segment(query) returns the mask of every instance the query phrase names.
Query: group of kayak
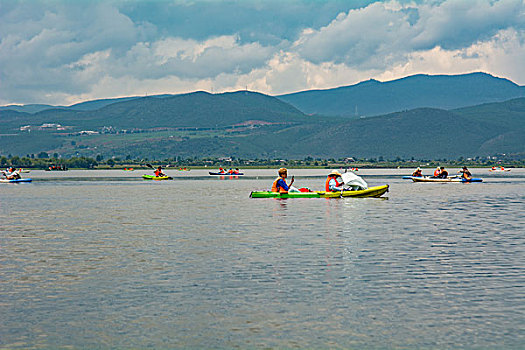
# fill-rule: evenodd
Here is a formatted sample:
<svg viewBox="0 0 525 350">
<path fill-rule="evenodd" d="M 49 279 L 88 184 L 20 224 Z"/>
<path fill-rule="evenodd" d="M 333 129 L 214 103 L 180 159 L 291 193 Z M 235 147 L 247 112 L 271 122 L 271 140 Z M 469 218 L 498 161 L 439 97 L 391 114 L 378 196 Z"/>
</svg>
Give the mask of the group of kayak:
<svg viewBox="0 0 525 350">
<path fill-rule="evenodd" d="M 306 187 L 298 188 L 293 186 L 295 180 L 293 175 L 291 181 L 287 184 L 288 172 L 287 168 L 281 168 L 277 171 L 279 176 L 273 181 L 270 191 L 255 191 L 251 192 L 250 197 L 255 198 L 327 198 L 350 197 L 379 197 L 388 191 L 389 185 L 383 185 L 371 187 L 360 177 L 356 175 L 351 171 L 346 171 L 342 173 L 336 170 L 331 171 L 327 176 L 323 191 L 313 191 Z M 432 176 L 424 176 L 421 168 L 418 167 L 410 176 L 404 176 L 403 178 L 412 180 L 415 182 L 482 182 L 483 180 L 479 178 L 473 178 L 471 173 L 465 165 L 461 170 L 458 171 L 458 175 L 450 176 L 447 170 L 443 167 L 438 167 L 434 172 Z M 10 167 L 4 171 L 1 171 L 1 175 L 0 182 L 31 182 L 31 179 L 22 179 L 20 175 L 22 169 L 17 171 L 14 167 Z M 164 173 L 161 165 L 156 168 L 148 164 L 147 165 L 151 168 L 155 169 L 153 175 L 145 174 L 142 177 L 147 180 L 167 180 L 174 179 Z M 235 176 L 244 175 L 238 168 L 226 170 L 220 167 L 218 172 L 209 172 L 210 175 L 218 175 L 223 176 L 230 175 Z M 125 170 L 133 170 L 131 168 Z"/>
<path fill-rule="evenodd" d="M 447 170 L 443 167 L 437 167 L 432 176 L 423 176 L 421 168 L 418 168 L 413 172 L 411 176 L 406 176 L 402 178 L 412 179 L 415 182 L 482 182 L 482 179 L 478 178 L 473 178 L 471 173 L 466 166 L 457 172 L 458 175 L 450 176 Z"/>
<path fill-rule="evenodd" d="M 351 172 L 346 172 L 342 174 L 336 170 L 331 171 L 326 178 L 324 191 L 313 191 L 305 187 L 301 188 L 297 188 L 293 186 L 295 180 L 293 175 L 289 184 L 286 181 L 288 176 L 288 172 L 286 168 L 280 168 L 278 171 L 278 177 L 274 180 L 270 191 L 255 191 L 251 192 L 250 197 L 255 198 L 329 198 L 352 197 L 379 197 L 388 191 L 389 186 L 385 185 L 369 187 L 363 179 Z M 341 178 L 341 182 L 337 181 Z"/>
<path fill-rule="evenodd" d="M 49 171 L 66 171 L 68 170 L 66 166 L 64 165 L 60 165 L 61 164 L 57 165 L 51 165 L 47 168 L 44 170 Z"/>
<path fill-rule="evenodd" d="M 325 182 L 324 191 L 313 191 L 305 187 L 301 188 L 297 188 L 293 186 L 295 180 L 292 175 L 291 181 L 287 184 L 288 172 L 287 168 L 281 168 L 277 171 L 279 176 L 273 181 L 270 191 L 255 191 L 251 192 L 250 197 L 255 198 L 328 198 L 351 197 L 379 197 L 388 191 L 389 186 L 385 185 L 370 187 L 363 179 L 351 172 L 341 173 L 335 169 L 329 173 Z M 162 167 L 158 166 L 155 170 L 153 175 L 143 175 L 143 178 L 149 180 L 166 180 L 173 179 L 162 172 Z M 209 172 L 210 175 L 233 175 L 231 176 L 244 175 L 238 169 L 227 171 L 221 167 L 218 172 Z"/>
<path fill-rule="evenodd" d="M 226 175 L 235 176 L 240 176 L 245 175 L 237 168 L 233 169 L 231 168 L 228 170 L 227 170 L 223 168 L 221 166 L 217 172 L 209 172 L 209 175 L 220 176 L 228 176 Z"/>
<path fill-rule="evenodd" d="M 167 175 L 162 172 L 162 167 L 158 166 L 155 170 L 153 175 L 146 174 L 142 177 L 147 180 L 169 180 L 173 179 L 173 178 Z M 235 170 L 231 169 L 231 168 L 227 171 L 221 167 L 218 172 L 209 172 L 209 175 L 228 176 L 226 175 L 233 176 L 241 176 L 245 174 L 241 172 L 240 171 L 237 167 Z M 180 168 L 179 171 L 188 171 L 191 169 L 184 168 Z"/>
</svg>

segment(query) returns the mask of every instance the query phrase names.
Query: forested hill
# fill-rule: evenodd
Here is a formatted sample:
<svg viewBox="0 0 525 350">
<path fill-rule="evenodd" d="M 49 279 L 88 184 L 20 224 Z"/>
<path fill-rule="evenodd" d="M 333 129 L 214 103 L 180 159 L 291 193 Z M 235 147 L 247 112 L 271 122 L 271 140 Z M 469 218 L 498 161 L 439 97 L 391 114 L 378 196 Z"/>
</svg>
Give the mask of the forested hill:
<svg viewBox="0 0 525 350">
<path fill-rule="evenodd" d="M 158 158 L 185 157 L 232 156 L 244 158 L 300 158 L 311 157 L 334 158 L 342 157 L 433 158 L 449 158 L 493 155 L 497 153 L 525 154 L 525 98 L 450 110 L 431 108 L 420 108 L 378 116 L 354 119 L 335 117 L 307 116 L 294 107 L 274 97 L 252 92 L 241 91 L 232 93 L 212 94 L 202 92 L 164 97 L 147 97 L 112 103 L 94 111 L 79 111 L 63 109 L 52 109 L 32 114 L 8 110 L 0 111 L 0 155 L 16 155 L 37 154 L 42 151 L 61 155 L 139 157 Z"/>
<path fill-rule="evenodd" d="M 277 96 L 282 100 L 293 105 L 306 114 L 316 114 L 351 117 L 380 115 L 417 108 L 426 107 L 445 109 L 451 109 L 482 104 L 492 102 L 499 102 L 520 97 L 525 97 L 525 87 L 516 84 L 509 80 L 495 77 L 485 73 L 472 73 L 460 75 L 415 75 L 392 81 L 382 82 L 371 80 L 348 86 L 324 90 L 312 90 Z"/>
<path fill-rule="evenodd" d="M 75 130 L 96 130 L 105 126 L 111 126 L 117 129 L 140 129 L 190 127 L 201 128 L 223 127 L 251 121 L 257 121 L 269 123 L 286 123 L 303 122 L 309 119 L 303 113 L 290 105 L 276 98 L 258 93 L 242 91 L 222 94 L 213 94 L 201 92 L 165 97 L 146 97 L 116 102 L 96 110 L 80 111 L 68 109 L 49 109 L 33 114 L 18 112 L 7 110 L 0 111 L 0 132 L 12 132 L 24 125 L 40 125 L 44 123 L 60 124 Z"/>
</svg>

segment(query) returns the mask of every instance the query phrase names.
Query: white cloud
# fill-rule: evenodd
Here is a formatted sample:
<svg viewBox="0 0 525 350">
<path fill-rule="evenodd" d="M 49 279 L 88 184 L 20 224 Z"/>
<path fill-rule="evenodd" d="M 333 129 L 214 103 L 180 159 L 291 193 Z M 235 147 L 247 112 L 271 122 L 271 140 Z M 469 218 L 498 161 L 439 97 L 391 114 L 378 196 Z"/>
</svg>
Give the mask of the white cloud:
<svg viewBox="0 0 525 350">
<path fill-rule="evenodd" d="M 522 0 L 502 0 L 498 1 L 478 0 L 467 1 L 461 0 L 449 0 L 449 1 L 418 5 L 412 4 L 402 5 L 398 2 L 375 3 L 365 8 L 352 10 L 345 14 L 341 14 L 328 25 L 317 30 L 308 29 L 304 31 L 302 36 L 295 42 L 294 47 L 305 59 L 315 63 L 329 62 L 344 63 L 349 66 L 364 69 L 386 69 L 390 66 L 406 61 L 413 51 L 431 50 L 437 47 L 453 50 L 467 47 L 479 41 L 489 40 L 501 30 L 516 27 L 525 28 L 525 6 Z"/>
<path fill-rule="evenodd" d="M 381 72 L 377 71 L 374 77 L 379 80 L 384 81 L 402 78 L 408 75 L 419 74 L 458 74 L 481 71 L 502 77 L 516 77 L 521 78 L 521 83 L 525 82 L 525 75 L 521 68 L 525 59 L 525 31 L 519 32 L 513 29 L 499 31 L 491 40 L 477 42 L 468 47 L 455 50 L 446 50 L 438 46 L 428 50 L 415 51 L 409 54 L 406 61 Z"/>
<path fill-rule="evenodd" d="M 525 72 L 522 68 L 525 57 L 525 4 L 523 0 L 452 0 L 420 2 L 376 1 L 364 6 L 337 12 L 334 6 L 305 2 L 303 6 L 283 4 L 285 13 L 300 11 L 310 25 L 306 25 L 295 18 L 279 17 L 272 23 L 270 14 L 264 13 L 264 22 L 251 23 L 239 18 L 228 24 L 223 21 L 230 16 L 235 3 L 228 3 L 227 11 L 215 24 L 222 27 L 189 38 L 181 22 L 171 30 L 169 18 L 156 23 L 153 15 L 140 21 L 123 13 L 122 6 L 133 2 L 8 2 L 0 0 L 0 86 L 0 104 L 15 103 L 72 103 L 87 99 L 131 95 L 187 92 L 202 89 L 215 92 L 248 88 L 265 93 L 278 94 L 308 89 L 319 89 L 351 84 L 371 78 L 386 80 L 417 73 L 448 74 L 483 71 L 525 84 Z M 201 13 L 192 17 L 192 7 L 202 13 L 204 6 L 185 6 L 177 21 L 185 19 L 189 26 L 200 26 L 193 18 L 215 19 Z M 256 17 L 260 11 L 280 11 L 272 7 L 242 2 L 242 14 Z M 244 35 L 267 27 L 268 34 Z M 326 18 L 328 12 L 332 14 L 331 20 L 315 21 L 316 16 Z M 157 9 L 168 8 L 168 3 L 154 3 Z M 141 3 L 139 14 L 149 4 Z M 207 23 L 201 28 L 213 28 L 213 23 Z M 263 42 L 258 40 L 264 37 L 273 38 Z M 287 33 L 279 38 L 276 33 Z"/>
</svg>

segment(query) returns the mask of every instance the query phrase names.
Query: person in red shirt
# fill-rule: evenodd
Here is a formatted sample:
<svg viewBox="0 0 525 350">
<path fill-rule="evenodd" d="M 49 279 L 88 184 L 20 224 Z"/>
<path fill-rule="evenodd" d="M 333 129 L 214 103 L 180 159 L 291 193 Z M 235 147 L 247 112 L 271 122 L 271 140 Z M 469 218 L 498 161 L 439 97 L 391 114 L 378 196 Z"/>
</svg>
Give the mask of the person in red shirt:
<svg viewBox="0 0 525 350">
<path fill-rule="evenodd" d="M 157 166 L 159 167 L 154 171 L 155 176 L 157 177 L 161 177 L 166 176 L 162 171 L 162 170 L 161 166 Z"/>
</svg>

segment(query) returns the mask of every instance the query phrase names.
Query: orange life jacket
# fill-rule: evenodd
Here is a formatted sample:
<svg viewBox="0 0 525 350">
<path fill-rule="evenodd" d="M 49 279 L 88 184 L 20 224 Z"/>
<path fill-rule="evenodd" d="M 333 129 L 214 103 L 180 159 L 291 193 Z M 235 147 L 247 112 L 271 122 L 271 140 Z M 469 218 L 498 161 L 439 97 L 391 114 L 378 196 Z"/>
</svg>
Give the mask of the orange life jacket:
<svg viewBox="0 0 525 350">
<path fill-rule="evenodd" d="M 277 182 L 281 179 L 282 179 L 281 177 L 277 177 L 274 181 L 272 185 L 271 192 L 275 192 L 286 193 L 288 192 L 281 187 L 280 187 L 278 191 L 277 186 Z"/>
<path fill-rule="evenodd" d="M 434 172 L 434 177 L 436 177 L 440 175 L 441 171 L 440 169 L 436 169 Z"/>
<path fill-rule="evenodd" d="M 157 169 L 154 171 L 155 176 L 157 177 L 161 176 L 161 170 Z"/>
<path fill-rule="evenodd" d="M 327 179 L 325 183 L 325 190 L 326 192 L 330 192 L 329 185 L 329 183 L 331 179 L 330 175 L 328 178 L 327 176 Z M 341 185 L 343 183 L 340 183 L 334 178 L 337 187 Z"/>
</svg>

